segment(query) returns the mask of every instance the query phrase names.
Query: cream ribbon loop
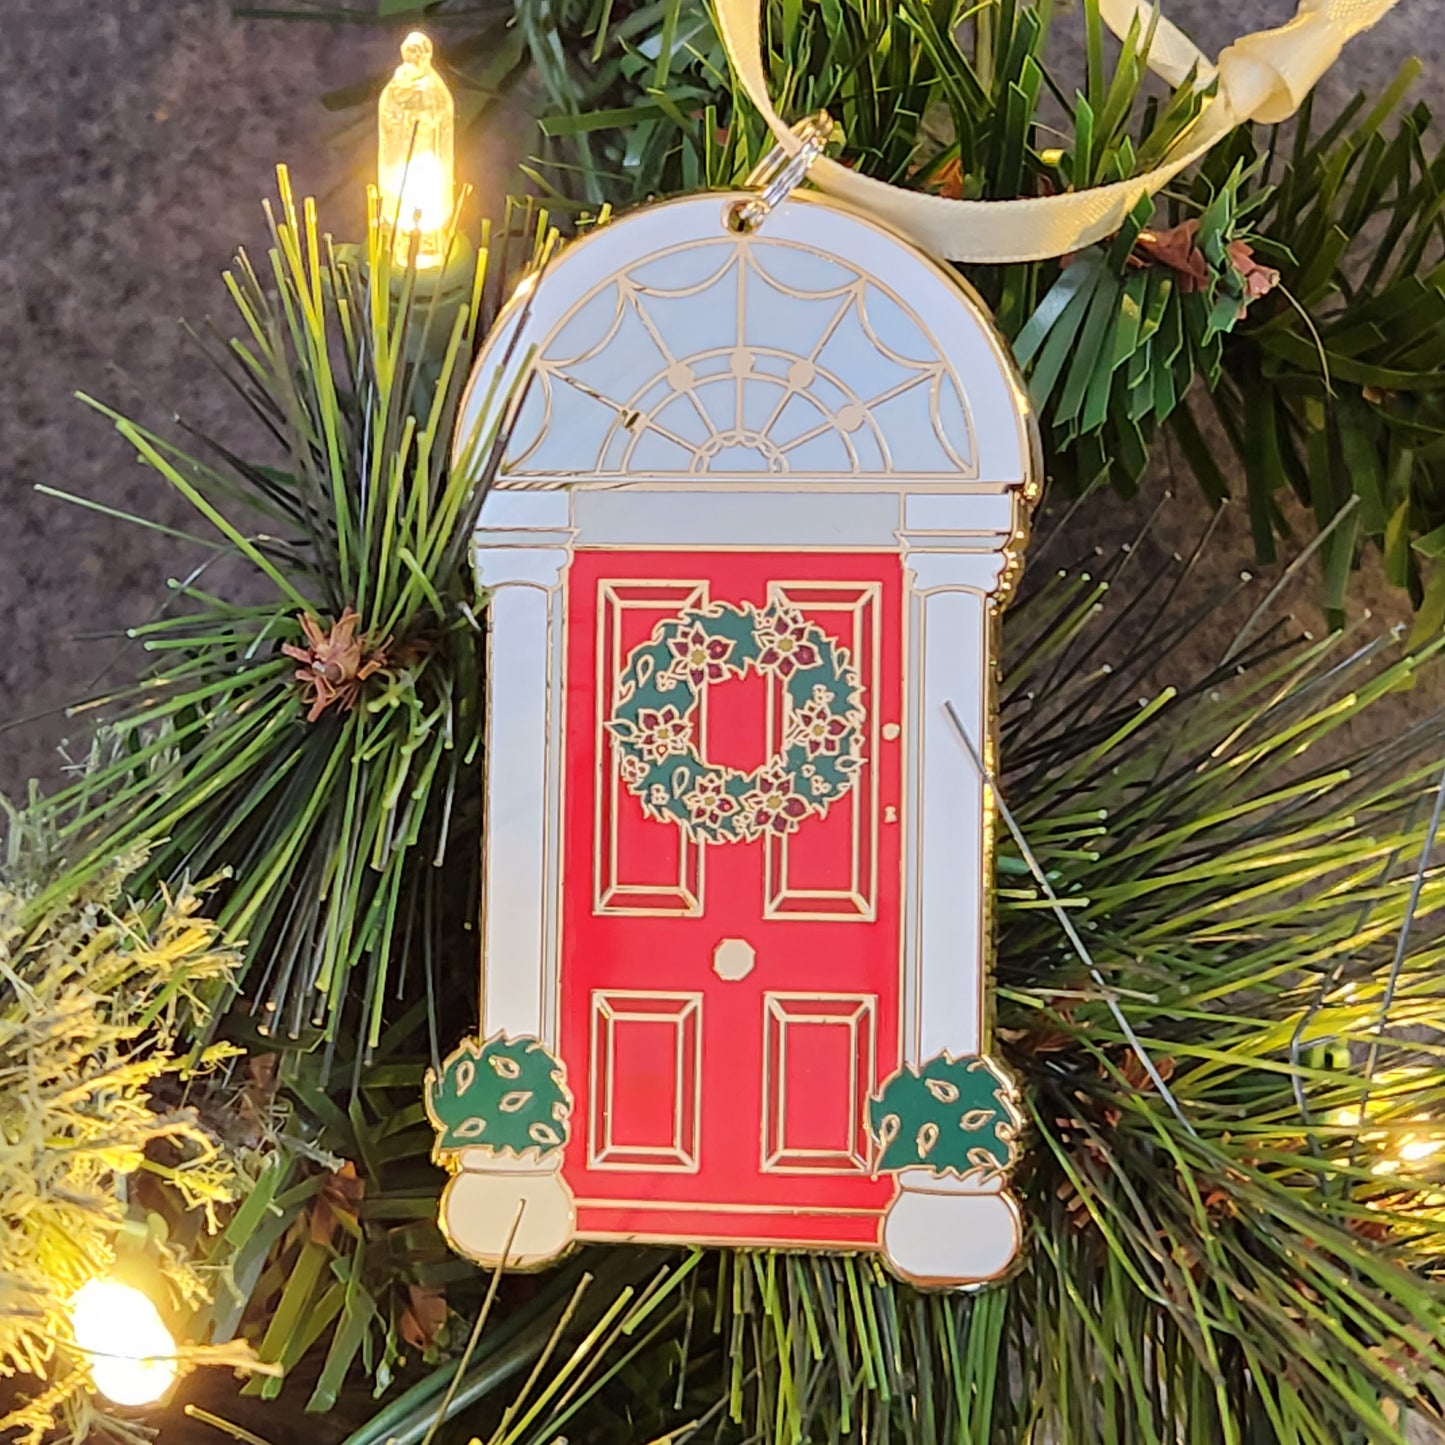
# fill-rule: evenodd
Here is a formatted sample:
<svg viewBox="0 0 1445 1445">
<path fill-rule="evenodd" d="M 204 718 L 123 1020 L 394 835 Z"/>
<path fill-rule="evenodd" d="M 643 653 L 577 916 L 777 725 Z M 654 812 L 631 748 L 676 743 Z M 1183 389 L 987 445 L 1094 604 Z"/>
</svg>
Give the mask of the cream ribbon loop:
<svg viewBox="0 0 1445 1445">
<path fill-rule="evenodd" d="M 1296 16 L 1285 25 L 1247 35 L 1225 49 L 1216 66 L 1148 0 L 1099 0 L 1101 17 L 1121 37 L 1136 23 L 1142 33 L 1155 25 L 1148 65 L 1176 88 L 1193 73 L 1199 85 L 1218 77 L 1217 94 L 1157 168 L 1128 180 L 1054 196 L 994 201 L 955 200 L 903 189 L 859 174 L 825 157 L 814 161 L 807 178 L 821 190 L 886 222 L 935 255 L 951 260 L 995 263 L 1046 259 L 1068 253 L 1116 232 L 1135 205 L 1201 157 L 1233 127 L 1246 120 L 1274 123 L 1288 118 L 1354 35 L 1370 27 L 1394 5 L 1396 0 L 1301 0 Z M 770 103 L 761 47 L 761 6 L 765 0 L 714 0 L 719 29 L 739 82 L 788 156 L 796 154 L 800 142 Z"/>
</svg>

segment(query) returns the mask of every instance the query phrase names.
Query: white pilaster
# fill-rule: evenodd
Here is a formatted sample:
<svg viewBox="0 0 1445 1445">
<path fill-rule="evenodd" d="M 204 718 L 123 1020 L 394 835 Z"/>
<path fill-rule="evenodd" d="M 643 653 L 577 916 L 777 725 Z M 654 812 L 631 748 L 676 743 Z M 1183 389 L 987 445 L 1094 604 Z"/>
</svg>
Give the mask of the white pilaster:
<svg viewBox="0 0 1445 1445">
<path fill-rule="evenodd" d="M 907 784 L 911 825 L 906 842 L 905 1055 L 920 1063 L 944 1051 L 955 1055 L 984 1052 L 985 992 L 990 954 L 987 863 L 989 818 L 985 784 L 948 711 L 950 703 L 981 759 L 989 758 L 992 602 L 1007 561 L 1007 533 L 991 538 L 904 538 L 909 612 L 909 766 Z"/>
<path fill-rule="evenodd" d="M 550 1043 L 552 961 L 557 945 L 557 897 L 562 819 L 561 757 L 559 704 L 562 688 L 562 577 L 570 560 L 571 529 L 566 526 L 566 497 L 557 493 L 535 493 L 489 498 L 473 547 L 479 585 L 488 591 L 483 922 L 482 1034 L 531 1035 Z"/>
</svg>

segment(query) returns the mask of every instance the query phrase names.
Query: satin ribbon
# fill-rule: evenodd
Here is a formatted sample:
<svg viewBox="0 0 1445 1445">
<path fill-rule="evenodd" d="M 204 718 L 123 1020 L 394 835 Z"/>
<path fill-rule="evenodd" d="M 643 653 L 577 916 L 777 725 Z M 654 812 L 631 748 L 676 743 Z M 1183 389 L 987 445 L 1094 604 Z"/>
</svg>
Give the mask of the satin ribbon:
<svg viewBox="0 0 1445 1445">
<path fill-rule="evenodd" d="M 1213 63 L 1147 0 L 1099 0 L 1102 18 L 1123 37 L 1137 19 L 1143 31 L 1155 20 L 1154 40 L 1146 61 L 1154 72 L 1177 88 L 1194 69 L 1200 85 L 1218 77 L 1217 93 L 1156 169 L 1124 181 L 1047 197 L 995 201 L 954 199 L 908 191 L 860 174 L 825 156 L 813 162 L 807 177 L 817 188 L 885 221 L 937 257 L 965 262 L 1009 262 L 1039 260 L 1066 254 L 1115 233 L 1142 196 L 1154 194 L 1244 120 L 1274 123 L 1290 117 L 1316 82 L 1336 60 L 1344 44 L 1391 9 L 1396 0 L 1301 0 L 1297 15 L 1283 26 L 1246 35 L 1224 50 Z M 787 154 L 794 155 L 800 142 L 771 105 L 761 52 L 761 0 L 714 0 L 719 29 L 737 78 Z"/>
</svg>

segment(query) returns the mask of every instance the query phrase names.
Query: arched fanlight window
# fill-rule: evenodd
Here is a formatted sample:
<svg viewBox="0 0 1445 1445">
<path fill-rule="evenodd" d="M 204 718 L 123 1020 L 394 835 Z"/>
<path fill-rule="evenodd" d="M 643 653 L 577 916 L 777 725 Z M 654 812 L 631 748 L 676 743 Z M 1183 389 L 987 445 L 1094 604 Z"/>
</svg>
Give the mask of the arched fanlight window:
<svg viewBox="0 0 1445 1445">
<path fill-rule="evenodd" d="M 536 360 L 535 381 L 516 429 L 511 470 L 516 474 L 728 474 L 972 476 L 976 462 L 970 423 L 960 385 L 923 322 L 891 289 L 839 260 L 820 261 L 807 247 L 762 235 L 743 246 L 722 235 L 646 259 L 595 287 L 572 307 Z"/>
<path fill-rule="evenodd" d="M 957 279 L 871 223 L 857 218 L 844 234 L 854 245 L 821 251 L 814 233 L 823 214 L 836 226 L 837 212 L 795 204 L 758 232 L 689 236 L 677 223 L 681 211 L 717 203 L 697 198 L 640 212 L 623 226 L 604 227 L 566 251 L 498 331 L 487 357 L 512 356 L 502 384 L 473 389 L 463 424 L 474 426 L 529 372 L 503 466 L 502 485 L 561 480 L 732 478 L 746 483 L 786 477 L 793 483 L 857 479 L 939 485 L 1022 481 L 1031 464 L 1031 445 L 1003 344 L 963 296 Z"/>
</svg>

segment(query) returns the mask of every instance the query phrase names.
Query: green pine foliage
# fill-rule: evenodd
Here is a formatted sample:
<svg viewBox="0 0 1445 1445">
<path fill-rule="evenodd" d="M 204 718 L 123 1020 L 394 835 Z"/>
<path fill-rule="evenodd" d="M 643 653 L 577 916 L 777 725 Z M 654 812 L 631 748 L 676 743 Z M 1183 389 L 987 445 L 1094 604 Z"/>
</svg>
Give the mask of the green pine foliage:
<svg viewBox="0 0 1445 1445">
<path fill-rule="evenodd" d="M 196 1252 L 217 1284 L 211 1305 L 190 1323 L 194 1338 L 219 1343 L 242 1338 L 276 1374 L 255 1376 L 240 1392 L 206 1379 L 188 1396 L 229 1419 L 240 1419 L 280 1442 L 288 1438 L 283 1414 L 296 1408 L 365 1418 L 406 1369 L 440 1365 L 456 1342 L 447 1320 L 447 1291 L 460 1308 L 474 1308 L 481 1295 L 471 1289 L 476 1268 L 449 1252 L 436 1225 L 441 1176 L 430 1157 L 433 1138 L 423 1103 L 423 1064 L 414 1049 L 426 1047 L 425 1004 L 393 1019 L 368 1068 L 356 1068 L 357 1040 L 342 1035 L 330 1070 L 320 1054 L 291 1049 L 275 1057 L 256 1047 L 251 1057 L 264 1061 L 247 1097 L 271 1118 L 276 1148 L 214 1246 L 197 1240 Z"/>
<path fill-rule="evenodd" d="M 1440 1417 L 1428 1364 L 1444 1343 L 1438 1287 L 1429 1280 L 1439 1236 L 1434 1145 L 1408 1159 L 1397 1150 L 1405 1119 L 1439 1117 L 1439 1074 L 1408 1071 L 1439 1047 L 1418 1032 L 1439 1020 L 1437 840 L 1445 783 L 1439 721 L 1426 722 L 1385 749 L 1349 747 L 1339 729 L 1415 676 L 1424 659 L 1400 655 L 1393 639 L 1291 638 L 1283 623 L 1235 638 L 1212 673 L 1140 699 L 1141 680 L 1174 671 L 1169 652 L 1209 614 L 1145 626 L 1140 613 L 1166 595 L 1170 579 L 1156 574 L 1125 609 L 1137 620 L 1110 655 L 1089 643 L 1104 584 L 1073 576 L 1044 588 L 1012 615 L 1004 712 L 1004 791 L 1029 854 L 1001 858 L 1000 1031 L 1032 1116 L 1031 1251 L 1027 1273 L 1012 1285 L 1003 1355 L 1024 1386 L 1003 1403 L 1004 1440 L 1036 1409 L 1062 1440 L 1392 1440 L 1392 1395 Z M 1367 1139 L 1350 1110 L 1390 1121 Z"/>
<path fill-rule="evenodd" d="M 204 349 L 248 405 L 269 443 L 259 461 L 202 436 L 190 451 L 120 416 L 115 427 L 144 464 L 191 503 L 206 531 L 184 539 L 246 565 L 255 580 L 250 592 L 214 596 L 194 580 L 176 584 L 175 608 L 131 631 L 155 661 L 135 687 L 81 705 L 106 710 L 90 768 L 40 807 L 69 866 L 58 888 L 103 868 L 114 851 L 153 842 L 142 879 L 155 886 L 226 869 L 217 922 L 244 945 L 244 968 L 213 1002 L 223 1010 L 242 988 L 262 1035 L 334 1049 L 344 1017 L 374 1051 L 382 1040 L 386 1004 L 409 963 L 432 989 L 438 972 L 428 921 L 443 909 L 464 911 L 470 887 L 443 903 L 442 878 L 458 809 L 473 800 L 479 761 L 479 620 L 467 560 L 469 540 L 484 494 L 494 437 L 474 438 L 452 458 L 458 400 L 496 297 L 498 269 L 529 264 L 542 253 L 510 236 L 498 256 L 453 261 L 440 281 L 420 281 L 414 268 L 397 268 L 376 223 L 366 251 L 336 246 L 320 232 L 312 202 L 298 212 L 284 171 L 272 253 L 259 274 L 243 253 L 226 279 L 241 337 Z"/>
<path fill-rule="evenodd" d="M 1180 638 L 1208 624 L 1211 612 L 1167 606 L 1178 579 L 1164 572 L 1115 600 L 1109 581 L 1067 571 L 1040 587 L 1009 615 L 1003 747 L 1008 812 L 1028 848 L 1005 846 L 999 860 L 999 1041 L 1026 1101 L 1026 1157 L 1018 1181 L 1028 1226 L 1022 1265 L 1007 1283 L 970 1295 L 925 1296 L 892 1282 L 874 1261 L 741 1253 L 657 1259 L 661 1336 L 635 1356 L 624 1337 L 596 1336 L 588 1364 L 606 1384 L 579 1414 L 533 1416 L 534 1431 L 504 1439 L 836 1441 L 871 1438 L 1077 1445 L 1337 1445 L 1403 1442 L 1405 1411 L 1444 1422 L 1445 1300 L 1435 1274 L 1445 1222 L 1445 1089 L 1433 1030 L 1442 1008 L 1438 834 L 1445 783 L 1445 724 L 1434 717 L 1384 749 L 1330 751 L 1330 743 L 1426 665 L 1390 639 L 1304 638 L 1273 625 L 1224 649 L 1218 666 L 1140 699 L 1141 678 L 1167 672 Z M 486 1395 L 457 1411 L 459 1435 L 488 1436 Z M 548 1288 L 590 1269 L 635 1267 L 602 1251 L 559 1271 Z M 354 1445 L 375 1445 L 398 1425 L 395 1411 L 353 1436 Z M 457 1397 L 486 1376 L 486 1331 Z"/>
<path fill-rule="evenodd" d="M 1198 394 L 1198 413 L 1214 412 L 1219 423 L 1202 436 L 1189 409 L 1179 408 L 1172 432 L 1195 475 L 1211 498 L 1224 495 L 1224 476 L 1207 438 L 1223 435 L 1244 478 L 1257 551 L 1266 562 L 1275 558 L 1274 538 L 1288 533 L 1280 501 L 1292 495 L 1312 512 L 1322 543 L 1326 606 L 1341 619 L 1351 563 L 1364 551 L 1419 609 L 1418 637 L 1434 636 L 1445 623 L 1445 544 L 1441 450 L 1445 320 L 1445 155 L 1434 136 L 1429 107 L 1403 100 L 1420 67 L 1412 62 L 1380 97 L 1357 97 L 1341 115 L 1321 121 L 1308 101 L 1294 136 L 1239 131 L 1209 159 L 1202 184 L 1238 165 L 1256 176 L 1260 202 L 1250 221 L 1260 255 L 1282 271 L 1282 290 L 1225 340 L 1219 384 Z"/>
<path fill-rule="evenodd" d="M 216 915 L 242 954 L 232 983 L 216 977 L 177 1022 L 197 1053 L 212 1040 L 205 1008 L 231 1009 L 219 1027 L 245 1046 L 275 1155 L 214 1240 L 197 1232 L 184 1246 L 219 1287 L 192 1323 L 193 1339 L 247 1343 L 290 1375 L 204 1396 L 208 1409 L 279 1442 L 304 1406 L 366 1445 L 447 1438 L 523 1442 L 966 1440 L 997 1445 L 1397 1445 L 1407 1409 L 1445 1426 L 1445 1303 L 1438 1279 L 1445 1206 L 1445 1130 L 1434 1028 L 1441 1014 L 1438 839 L 1445 785 L 1445 722 L 1424 721 L 1383 749 L 1352 749 L 1348 730 L 1430 662 L 1389 638 L 1299 638 L 1260 614 L 1202 675 L 1179 676 L 1174 650 L 1213 615 L 1187 609 L 1168 569 L 1131 587 L 1069 571 L 1031 583 L 1007 619 L 998 908 L 999 1051 L 1020 1085 L 1026 1156 L 1017 1180 L 1030 1230 L 1018 1273 L 973 1296 L 919 1296 L 866 1260 L 626 1249 L 587 1251 L 542 1279 L 490 1284 L 442 1243 L 423 1080 L 474 1001 L 474 961 L 479 617 L 464 554 L 484 488 L 447 457 L 459 390 L 504 280 L 546 252 L 545 225 L 513 224 L 456 288 L 424 291 L 380 249 L 335 248 L 285 192 L 268 275 L 241 262 L 231 281 L 239 339 L 216 356 L 260 423 L 262 445 L 173 442 L 119 418 L 121 436 L 213 529 L 191 540 L 248 565 L 267 591 L 238 601 L 183 583 L 174 612 L 136 630 L 155 663 L 137 688 L 87 704 L 102 719 L 89 772 L 43 807 L 62 873 L 23 900 L 28 930 L 144 842 L 143 890 L 223 870 Z M 1292 142 L 1243 130 L 1116 243 L 1059 265 L 987 269 L 975 275 L 1029 360 L 1057 477 L 1078 490 L 1133 483 L 1166 427 L 1213 496 L 1224 487 L 1201 421 L 1211 405 L 1243 458 L 1260 547 L 1282 529 L 1287 488 L 1315 507 L 1334 601 L 1363 537 L 1380 536 L 1392 574 L 1434 606 L 1433 357 L 1439 205 L 1424 116 L 1391 96 Z M 1200 97 L 1152 108 L 1139 101 L 1139 35 L 1112 69 L 1094 16 L 1082 96 L 1053 82 L 1042 52 L 1049 7 L 990 3 L 956 44 L 957 10 L 842 0 L 806 7 L 770 10 L 774 91 L 790 115 L 829 105 L 854 163 L 894 181 L 1004 196 L 1135 171 L 1187 124 Z M 514 70 L 553 46 L 558 93 L 596 72 L 549 121 L 553 179 L 581 204 L 738 178 L 764 149 L 758 125 L 732 110 L 710 27 L 690 5 L 550 7 L 528 0 L 492 64 Z M 441 41 L 478 62 L 503 12 L 441 6 Z M 1151 243 L 1189 220 L 1204 272 L 1191 290 Z M 1241 242 L 1285 278 L 1241 319 L 1250 281 Z M 1350 246 L 1376 215 L 1386 234 L 1360 265 Z M 1061 136 L 1036 121 L 1049 96 L 1066 117 Z"/>
<path fill-rule="evenodd" d="M 1019 1082 L 1025 1122 L 1017 1184 L 1028 1225 L 1021 1267 L 1005 1284 L 971 1295 L 926 1296 L 891 1281 L 874 1261 L 741 1253 L 592 1249 L 540 1279 L 508 1279 L 465 1349 L 486 1282 L 445 1251 L 433 1221 L 440 1182 L 407 1039 L 425 1039 L 420 1017 L 397 1021 L 395 1051 L 364 1073 L 359 1094 L 321 1076 L 319 1057 L 290 1055 L 278 1083 L 298 1133 L 353 1161 L 357 1189 L 339 1188 L 324 1160 L 297 1156 L 231 1224 L 235 1281 L 257 1280 L 250 1308 L 228 1322 L 297 1378 L 249 1385 L 258 1400 L 211 1404 L 266 1437 L 265 1396 L 338 1412 L 356 1445 L 422 1441 L 445 1416 L 447 1440 L 630 1442 L 691 1439 L 968 1441 L 1073 1445 L 1340 1445 L 1402 1442 L 1406 1410 L 1444 1423 L 1445 1303 L 1437 1273 L 1445 1211 L 1445 1090 L 1434 1029 L 1442 1011 L 1439 844 L 1445 767 L 1445 720 L 1424 720 L 1386 749 L 1348 747 L 1349 730 L 1431 663 L 1388 637 L 1307 639 L 1257 614 L 1202 675 L 1180 674 L 1173 652 L 1213 620 L 1213 604 L 1187 608 L 1178 576 L 1166 568 L 1138 585 L 1066 571 L 1034 586 L 1008 616 L 1001 758 L 1008 809 L 999 859 L 998 1048 Z M 443 1290 L 462 1317 L 416 1343 L 417 1294 Z M 408 1387 L 374 1414 L 368 1388 Z"/>
<path fill-rule="evenodd" d="M 0 1434 L 33 1445 L 60 1427 L 79 1437 L 105 1427 L 87 1391 L 87 1364 L 72 1340 L 67 1301 L 85 1282 L 115 1273 L 118 1257 L 144 1259 L 147 1289 L 175 1320 L 204 1304 L 210 1284 L 190 1253 L 168 1241 L 165 1219 L 186 1216 L 201 1233 L 216 1229 L 219 1213 L 242 1192 L 252 1160 L 226 1147 L 178 1097 L 189 1078 L 179 1021 L 210 983 L 231 973 L 237 961 L 192 889 L 148 899 L 133 895 L 130 886 L 143 861 L 139 855 L 116 857 L 81 889 L 49 890 L 54 864 L 31 821 L 11 817 L 9 854 L 0 868 L 0 1379 Z M 209 1070 L 236 1051 L 221 1045 L 197 1062 Z M 53 901 L 39 914 L 32 905 L 45 892 Z"/>
</svg>

